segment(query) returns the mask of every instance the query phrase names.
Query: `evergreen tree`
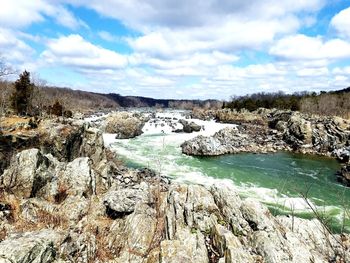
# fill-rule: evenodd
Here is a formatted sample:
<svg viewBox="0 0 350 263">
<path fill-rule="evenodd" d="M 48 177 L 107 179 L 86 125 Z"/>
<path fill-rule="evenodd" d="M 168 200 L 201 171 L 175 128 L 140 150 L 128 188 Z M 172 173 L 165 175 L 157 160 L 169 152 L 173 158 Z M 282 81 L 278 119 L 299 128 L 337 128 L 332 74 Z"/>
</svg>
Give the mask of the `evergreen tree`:
<svg viewBox="0 0 350 263">
<path fill-rule="evenodd" d="M 30 73 L 26 71 L 25 71 L 21 74 L 20 74 L 19 78 L 15 83 L 14 87 L 14 91 L 11 97 L 11 102 L 12 106 L 16 113 L 21 115 L 24 114 L 28 114 L 29 111 L 31 107 L 31 103 L 34 86 L 30 79 Z"/>
<path fill-rule="evenodd" d="M 56 100 L 52 107 L 52 109 L 51 113 L 54 115 L 58 116 L 62 116 L 63 112 L 63 107 L 58 100 Z"/>
</svg>

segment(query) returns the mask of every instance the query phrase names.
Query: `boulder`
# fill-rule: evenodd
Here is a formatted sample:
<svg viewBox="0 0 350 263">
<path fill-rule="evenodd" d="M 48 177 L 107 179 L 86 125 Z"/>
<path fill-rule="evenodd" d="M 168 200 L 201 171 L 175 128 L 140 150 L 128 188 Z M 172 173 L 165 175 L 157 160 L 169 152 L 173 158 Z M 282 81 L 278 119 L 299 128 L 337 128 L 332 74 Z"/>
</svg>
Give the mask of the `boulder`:
<svg viewBox="0 0 350 263">
<path fill-rule="evenodd" d="M 116 190 L 111 190 L 107 192 L 104 198 L 104 204 L 106 207 L 107 214 L 113 218 L 123 216 L 123 215 L 132 213 L 135 209 L 136 204 L 140 202 L 145 202 L 149 201 L 148 196 L 148 185 L 145 183 L 141 183 L 140 185 L 134 186 L 131 188 L 123 188 Z"/>
<path fill-rule="evenodd" d="M 142 134 L 142 129 L 146 121 L 145 119 L 144 119 L 140 116 L 125 112 L 117 112 L 119 113 L 114 113 L 110 115 L 106 118 L 104 126 L 105 128 L 104 129 L 106 133 L 115 133 L 117 139 L 126 139 L 133 138 Z"/>
<path fill-rule="evenodd" d="M 183 128 L 183 132 L 187 133 L 198 132 L 202 129 L 202 127 L 194 122 L 189 122 L 183 119 L 182 119 L 178 121 L 180 122 L 178 123 L 182 124 Z"/>
<path fill-rule="evenodd" d="M 306 120 L 299 114 L 292 114 L 288 122 L 287 123 L 287 130 L 285 136 L 286 141 L 287 141 L 296 146 L 299 147 L 304 144 L 311 144 L 312 142 L 312 129 L 311 122 Z"/>
</svg>

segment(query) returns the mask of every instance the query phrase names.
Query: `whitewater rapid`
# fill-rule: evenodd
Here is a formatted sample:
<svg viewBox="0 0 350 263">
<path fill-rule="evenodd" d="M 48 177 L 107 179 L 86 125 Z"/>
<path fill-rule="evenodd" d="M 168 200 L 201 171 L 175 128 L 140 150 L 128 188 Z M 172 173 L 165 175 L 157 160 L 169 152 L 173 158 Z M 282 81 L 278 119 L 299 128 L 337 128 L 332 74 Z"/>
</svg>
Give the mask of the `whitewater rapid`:
<svg viewBox="0 0 350 263">
<path fill-rule="evenodd" d="M 124 140 L 116 139 L 114 134 L 104 134 L 104 140 L 106 145 L 115 151 L 128 163 L 137 167 L 148 167 L 163 175 L 171 177 L 173 181 L 199 184 L 204 185 L 209 187 L 214 184 L 223 184 L 231 188 L 241 196 L 247 198 L 252 198 L 274 207 L 278 210 L 288 212 L 292 211 L 296 214 L 302 214 L 311 213 L 311 209 L 309 203 L 314 208 L 334 214 L 335 217 L 341 220 L 344 212 L 341 207 L 332 205 L 316 205 L 313 199 L 308 199 L 308 204 L 303 197 L 290 195 L 285 194 L 281 189 L 265 187 L 254 183 L 235 182 L 234 178 L 217 178 L 216 174 L 221 167 L 210 167 L 205 170 L 200 167 L 202 159 L 182 154 L 180 146 L 183 142 L 199 135 L 209 136 L 226 127 L 235 127 L 235 125 L 217 123 L 213 120 L 209 121 L 205 121 L 197 119 L 185 119 L 189 122 L 194 122 L 204 128 L 200 132 L 186 133 L 174 133 L 173 130 L 182 128 L 182 125 L 177 121 L 185 118 L 185 113 L 178 111 L 176 112 L 159 112 L 148 121 L 144 126 L 142 135 L 132 139 L 128 139 Z M 311 174 L 307 174 L 307 176 L 316 176 Z"/>
</svg>

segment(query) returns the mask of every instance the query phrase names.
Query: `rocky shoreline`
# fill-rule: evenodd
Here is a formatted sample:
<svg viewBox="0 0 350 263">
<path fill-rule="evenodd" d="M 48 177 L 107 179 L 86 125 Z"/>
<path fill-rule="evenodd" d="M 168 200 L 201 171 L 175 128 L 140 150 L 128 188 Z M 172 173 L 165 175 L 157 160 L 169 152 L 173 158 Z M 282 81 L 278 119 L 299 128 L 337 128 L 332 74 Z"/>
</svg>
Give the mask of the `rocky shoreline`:
<svg viewBox="0 0 350 263">
<path fill-rule="evenodd" d="M 46 127 L 45 132 L 36 131 L 40 142 L 29 144 L 23 149 L 19 148 L 0 178 L 0 262 L 38 262 L 42 263 L 55 262 L 238 262 L 344 262 L 350 261 L 350 234 L 332 234 L 328 228 L 317 219 L 309 220 L 297 218 L 293 215 L 285 216 L 274 216 L 264 205 L 248 198 L 243 200 L 231 189 L 224 185 L 206 186 L 177 183 L 148 169 L 132 169 L 124 167 L 104 144 L 101 130 L 82 121 L 51 122 L 39 124 L 39 129 Z M 226 130 L 215 137 L 221 145 L 242 133 L 239 129 L 233 131 Z M 248 147 L 242 143 L 245 138 L 239 138 L 231 147 Z M 280 147 L 290 147 L 282 138 Z M 265 144 L 275 145 L 275 137 Z M 256 144 L 265 138 L 254 137 Z M 244 128 L 248 132 L 251 128 Z M 265 128 L 269 135 L 269 128 Z"/>
<path fill-rule="evenodd" d="M 254 113 L 238 113 L 225 110 L 214 112 L 210 110 L 207 114 L 203 113 L 194 116 L 204 119 L 212 117 L 216 118 L 219 122 L 237 124 L 237 127 L 227 128 L 218 132 L 210 137 L 199 136 L 181 144 L 182 152 L 188 155 L 207 156 L 213 156 L 227 154 L 247 152 L 254 153 L 266 153 L 280 151 L 284 151 L 327 156 L 337 158 L 340 162 L 344 164 L 344 167 L 338 174 L 339 181 L 346 185 L 350 185 L 349 176 L 345 171 L 349 167 L 350 153 L 350 121 L 337 117 L 329 117 L 309 116 L 298 112 L 286 111 L 281 111 L 261 110 Z"/>
</svg>

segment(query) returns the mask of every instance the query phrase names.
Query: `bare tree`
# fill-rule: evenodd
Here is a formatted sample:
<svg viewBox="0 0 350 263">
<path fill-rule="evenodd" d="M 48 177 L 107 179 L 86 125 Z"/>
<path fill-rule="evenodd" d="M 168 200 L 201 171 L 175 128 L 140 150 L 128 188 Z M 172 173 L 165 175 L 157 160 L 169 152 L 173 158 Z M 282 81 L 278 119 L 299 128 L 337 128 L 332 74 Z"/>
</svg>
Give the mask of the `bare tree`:
<svg viewBox="0 0 350 263">
<path fill-rule="evenodd" d="M 0 132 L 2 129 L 2 125 L 3 117 L 6 113 L 9 99 L 9 92 L 10 88 L 9 87 L 9 83 L 5 81 L 3 83 L 3 78 L 9 75 L 14 74 L 14 70 L 9 66 L 6 64 L 4 59 L 0 54 Z"/>
<path fill-rule="evenodd" d="M 51 101 L 47 97 L 47 95 L 44 90 L 47 86 L 47 81 L 43 79 L 36 73 L 35 73 L 31 75 L 32 81 L 33 85 L 34 83 L 34 88 L 31 99 L 33 108 L 34 108 L 34 112 L 38 111 L 38 115 L 42 116 L 43 110 L 45 105 L 49 105 Z"/>
<path fill-rule="evenodd" d="M 4 77 L 15 73 L 15 71 L 11 68 L 13 67 L 11 67 L 5 63 L 5 59 L 0 55 L 0 80 Z"/>
</svg>

